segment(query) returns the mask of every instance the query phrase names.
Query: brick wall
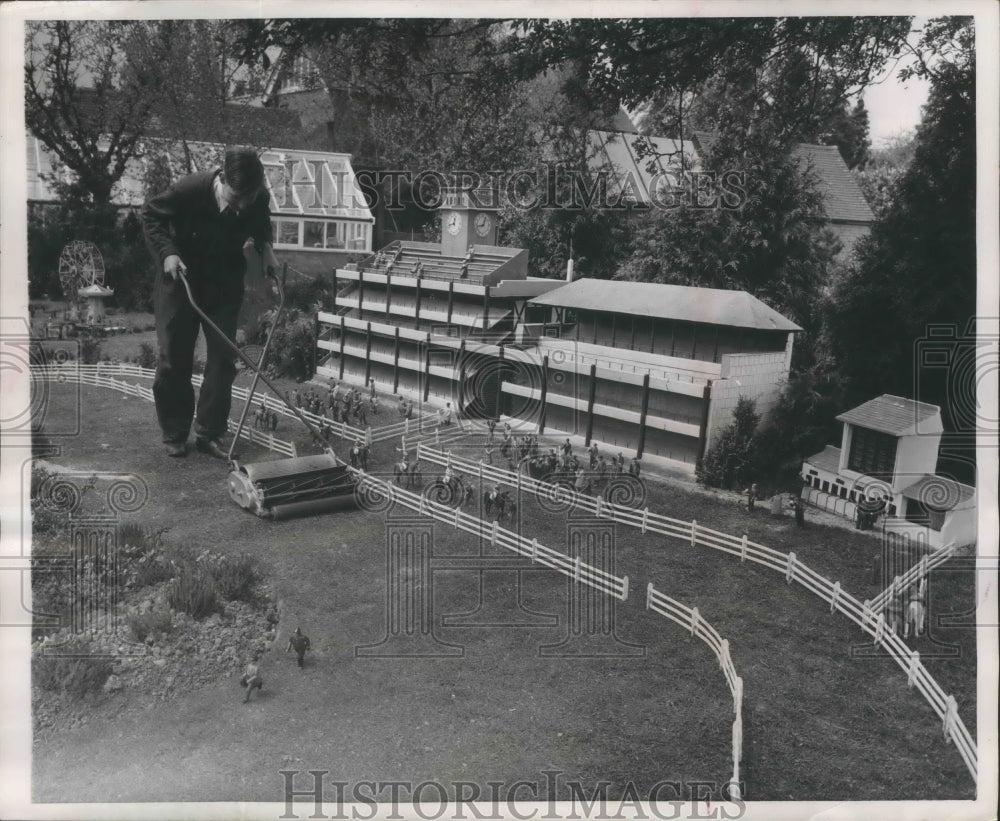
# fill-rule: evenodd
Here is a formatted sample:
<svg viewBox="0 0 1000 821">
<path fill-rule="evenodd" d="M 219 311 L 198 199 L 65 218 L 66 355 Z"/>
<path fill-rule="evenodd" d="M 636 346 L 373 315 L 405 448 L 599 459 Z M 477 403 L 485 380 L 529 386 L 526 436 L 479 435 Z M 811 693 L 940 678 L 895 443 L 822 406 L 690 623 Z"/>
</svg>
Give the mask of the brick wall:
<svg viewBox="0 0 1000 821">
<path fill-rule="evenodd" d="M 777 403 L 780 391 L 788 375 L 787 359 L 785 351 L 759 354 L 733 354 L 722 357 L 722 378 L 712 383 L 706 447 L 710 446 L 715 436 L 731 424 L 738 399 L 743 396 L 755 401 L 757 411 L 765 422 Z"/>
</svg>

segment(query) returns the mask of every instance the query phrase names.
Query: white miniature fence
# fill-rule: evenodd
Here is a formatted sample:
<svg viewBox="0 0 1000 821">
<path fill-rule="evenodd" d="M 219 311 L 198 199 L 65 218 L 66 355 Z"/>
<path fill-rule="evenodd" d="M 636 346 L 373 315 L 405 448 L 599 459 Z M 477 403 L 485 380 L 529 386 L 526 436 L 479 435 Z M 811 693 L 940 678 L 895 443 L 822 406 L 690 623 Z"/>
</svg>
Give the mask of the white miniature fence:
<svg viewBox="0 0 1000 821">
<path fill-rule="evenodd" d="M 724 552 L 783 573 L 787 583 L 796 582 L 829 603 L 831 612 L 840 611 L 874 639 L 907 674 L 908 685 L 917 688 L 942 720 L 945 739 L 954 742 L 974 780 L 978 780 L 977 749 L 969 731 L 958 715 L 954 697 L 945 694 L 920 661 L 918 652 L 909 648 L 887 625 L 882 615 L 841 589 L 840 582 L 833 583 L 798 560 L 794 552 L 786 554 L 749 540 L 746 535 L 736 537 L 698 524 L 696 520 L 686 521 L 651 513 L 648 508 L 636 510 L 534 479 L 524 474 L 490 466 L 420 446 L 417 457 L 432 463 L 445 465 L 493 482 L 500 482 L 557 499 L 568 506 L 578 507 L 601 517 L 648 532 L 682 539 L 694 547 L 699 545 Z"/>
<path fill-rule="evenodd" d="M 743 680 L 737 675 L 730 653 L 728 640 L 722 638 L 712 625 L 701 616 L 697 608 L 690 608 L 656 590 L 651 582 L 647 587 L 646 608 L 660 614 L 673 621 L 707 644 L 716 656 L 725 677 L 733 698 L 734 718 L 732 726 L 732 745 L 733 771 L 730 783 L 730 796 L 737 801 L 740 797 L 739 783 L 743 738 L 742 710 Z"/>
<path fill-rule="evenodd" d="M 881 613 L 888 605 L 891 600 L 927 577 L 930 572 L 943 564 L 955 554 L 955 544 L 952 542 L 923 557 L 900 576 L 895 576 L 891 584 L 874 598 L 865 604 L 875 613 Z"/>
<path fill-rule="evenodd" d="M 357 492 L 362 499 L 368 498 L 378 506 L 383 502 L 398 503 L 422 515 L 426 515 L 456 528 L 489 540 L 490 544 L 500 546 L 569 577 L 576 582 L 587 585 L 623 601 L 628 597 L 629 585 L 628 576 L 616 576 L 594 566 L 582 562 L 579 557 L 574 559 L 538 543 L 537 539 L 528 539 L 499 525 L 496 520 L 489 522 L 400 487 L 355 468 L 349 468 L 358 480 Z"/>
<path fill-rule="evenodd" d="M 153 371 L 139 372 L 145 370 L 132 366 L 74 366 L 69 367 L 45 366 L 31 369 L 31 378 L 51 381 L 90 385 L 114 390 L 152 402 L 154 399 L 151 387 L 116 379 L 111 373 L 120 373 L 119 368 L 126 369 L 123 374 L 141 377 L 152 375 Z M 242 438 L 285 456 L 293 457 L 297 455 L 294 443 L 245 426 L 240 433 Z M 230 432 L 235 433 L 237 423 L 229 418 L 227 425 Z M 200 386 L 202 379 L 201 375 L 193 375 L 192 385 Z"/>
</svg>

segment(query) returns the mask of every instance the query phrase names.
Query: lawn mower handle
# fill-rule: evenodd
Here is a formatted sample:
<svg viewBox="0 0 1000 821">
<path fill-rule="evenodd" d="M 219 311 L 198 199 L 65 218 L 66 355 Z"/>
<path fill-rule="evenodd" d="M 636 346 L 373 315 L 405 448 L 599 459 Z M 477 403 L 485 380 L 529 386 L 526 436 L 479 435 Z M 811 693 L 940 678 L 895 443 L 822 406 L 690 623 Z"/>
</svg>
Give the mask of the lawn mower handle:
<svg viewBox="0 0 1000 821">
<path fill-rule="evenodd" d="M 195 312 L 206 324 L 256 375 L 295 415 L 307 428 L 316 442 L 325 450 L 327 446 L 322 437 L 311 422 L 301 413 L 300 409 L 294 406 L 270 380 L 260 372 L 260 368 L 224 333 L 218 327 L 202 310 L 197 304 L 195 300 L 183 269 L 178 271 L 177 275 L 184 287 L 191 305 Z M 283 303 L 284 297 L 284 291 L 282 283 L 275 276 L 275 280 Z M 273 325 L 270 333 L 274 332 Z"/>
<path fill-rule="evenodd" d="M 282 317 L 285 304 L 285 294 L 283 286 L 287 276 L 287 263 L 282 265 L 281 279 L 279 280 L 273 266 L 266 266 L 264 274 L 265 278 L 270 278 L 274 279 L 279 298 L 279 303 L 264 344 L 242 411 L 227 454 L 230 463 L 234 463 L 234 453 L 252 403 L 260 376 L 260 373 L 263 369 L 274 333 Z"/>
</svg>

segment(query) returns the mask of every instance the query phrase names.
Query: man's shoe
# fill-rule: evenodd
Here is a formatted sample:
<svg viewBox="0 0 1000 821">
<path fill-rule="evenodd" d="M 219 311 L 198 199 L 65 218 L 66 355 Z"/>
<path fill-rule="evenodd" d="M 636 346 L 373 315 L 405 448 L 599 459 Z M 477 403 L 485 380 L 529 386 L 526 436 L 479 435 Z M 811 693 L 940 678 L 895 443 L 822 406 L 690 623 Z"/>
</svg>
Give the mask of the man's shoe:
<svg viewBox="0 0 1000 821">
<path fill-rule="evenodd" d="M 187 452 L 187 444 L 185 441 L 180 443 L 167 443 L 165 444 L 167 456 L 175 458 L 181 458 L 186 456 Z"/>
<path fill-rule="evenodd" d="M 222 449 L 221 445 L 216 439 L 196 438 L 196 448 L 198 451 L 219 459 L 227 460 L 229 455 Z"/>
</svg>

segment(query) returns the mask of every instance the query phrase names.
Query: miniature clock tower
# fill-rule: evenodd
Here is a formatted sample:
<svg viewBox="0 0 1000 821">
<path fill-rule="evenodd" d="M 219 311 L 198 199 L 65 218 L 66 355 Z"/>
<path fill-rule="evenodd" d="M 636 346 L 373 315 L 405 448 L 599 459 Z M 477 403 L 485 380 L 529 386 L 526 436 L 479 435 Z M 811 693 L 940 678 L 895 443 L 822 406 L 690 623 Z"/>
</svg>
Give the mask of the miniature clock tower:
<svg viewBox="0 0 1000 821">
<path fill-rule="evenodd" d="M 496 204 L 496 192 L 491 189 L 458 190 L 449 188 L 444 193 L 441 209 L 442 215 L 442 229 L 441 252 L 443 256 L 464 257 L 469 247 L 475 245 L 495 246 L 497 242 L 497 220 L 499 209 Z"/>
</svg>

